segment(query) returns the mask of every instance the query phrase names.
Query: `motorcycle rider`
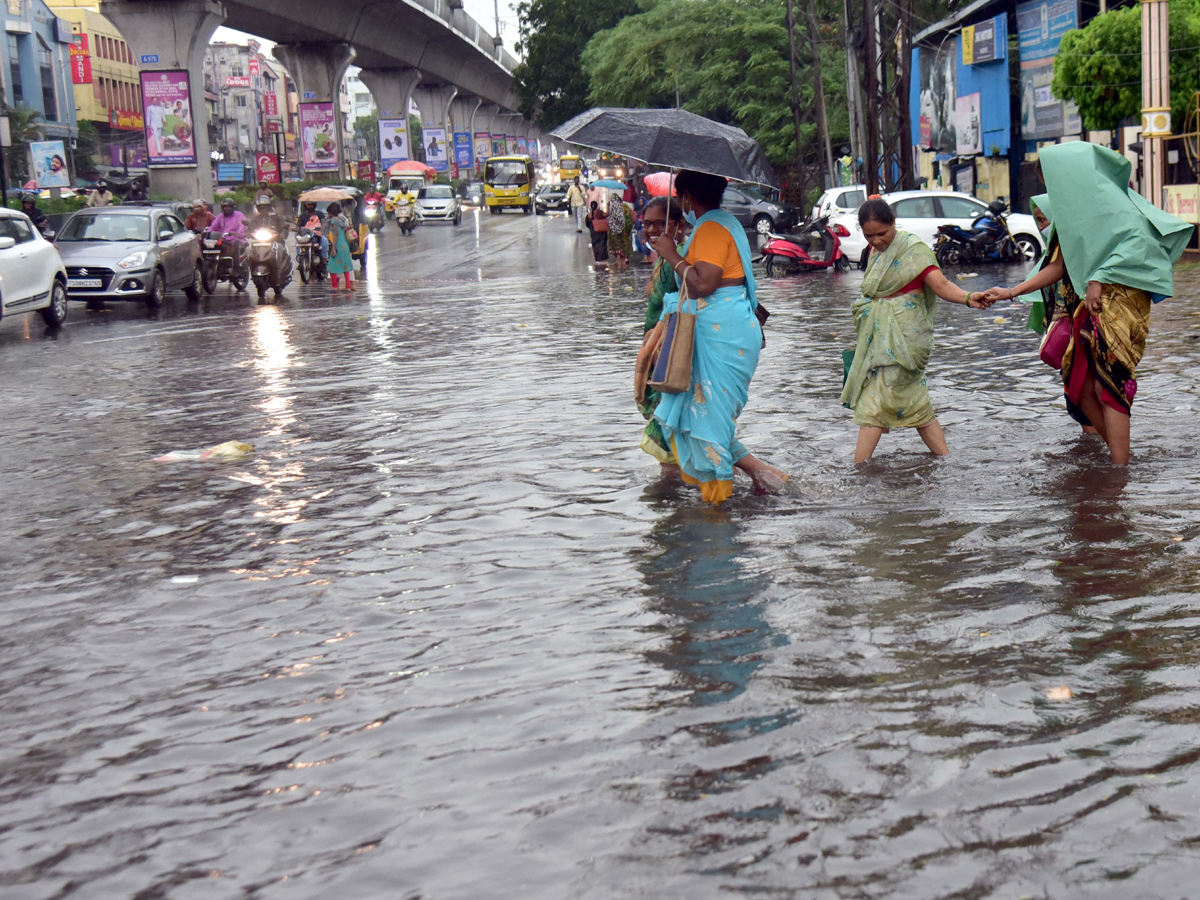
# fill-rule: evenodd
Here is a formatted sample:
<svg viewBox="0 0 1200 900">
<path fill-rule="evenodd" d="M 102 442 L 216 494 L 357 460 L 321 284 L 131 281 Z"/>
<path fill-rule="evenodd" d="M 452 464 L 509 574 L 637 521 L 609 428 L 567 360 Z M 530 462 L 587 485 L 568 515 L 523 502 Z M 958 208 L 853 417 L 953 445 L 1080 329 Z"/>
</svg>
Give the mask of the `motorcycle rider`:
<svg viewBox="0 0 1200 900">
<path fill-rule="evenodd" d="M 270 199 L 260 196 L 253 215 L 250 221 L 250 231 L 252 235 L 256 229 L 265 228 L 271 230 L 276 236 L 276 240 L 285 240 L 290 227 L 289 223 L 280 215 L 276 212 Z"/>
<path fill-rule="evenodd" d="M 215 217 L 203 199 L 197 198 L 193 203 L 192 211 L 185 220 L 185 229 L 202 236 L 209 228 Z"/>
<path fill-rule="evenodd" d="M 230 254 L 237 264 L 244 258 L 246 246 L 246 218 L 240 211 L 236 210 L 233 200 L 227 197 L 221 201 L 221 214 L 213 219 L 208 229 L 229 238 Z"/>
<path fill-rule="evenodd" d="M 25 193 L 21 195 L 21 202 L 22 210 L 29 218 L 34 227 L 40 232 L 44 234 L 48 227 L 48 219 L 45 213 L 41 209 L 36 206 L 36 197 L 30 193 Z"/>
<path fill-rule="evenodd" d="M 320 258 L 327 263 L 329 254 L 329 245 L 323 227 L 325 215 L 317 209 L 315 201 L 304 201 L 301 211 L 297 216 L 296 225 L 297 229 L 307 228 L 319 237 Z"/>
</svg>

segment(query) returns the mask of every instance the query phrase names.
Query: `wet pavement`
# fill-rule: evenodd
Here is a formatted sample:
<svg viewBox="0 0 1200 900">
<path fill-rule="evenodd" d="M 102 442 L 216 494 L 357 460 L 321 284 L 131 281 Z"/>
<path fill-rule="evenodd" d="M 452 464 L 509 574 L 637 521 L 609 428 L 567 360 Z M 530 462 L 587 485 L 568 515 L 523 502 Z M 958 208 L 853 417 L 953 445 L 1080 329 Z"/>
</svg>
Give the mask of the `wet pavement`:
<svg viewBox="0 0 1200 900">
<path fill-rule="evenodd" d="M 637 446 L 641 423 L 630 394 L 646 272 L 592 273 L 586 242 L 563 218 L 468 215 L 461 226 L 424 226 L 406 240 L 391 226 L 377 242 L 368 283 L 353 296 L 302 286 L 268 307 L 227 289 L 195 306 L 176 296 L 155 320 L 133 305 L 90 314 L 77 304 L 56 335 L 31 316 L 0 322 L 3 512 L 0 895 L 5 898 L 668 898 L 1186 897 L 1200 874 L 1198 576 L 1200 572 L 1199 275 L 1180 272 L 1178 297 L 1155 308 L 1133 424 L 1134 465 L 1122 472 L 1070 420 L 1017 307 L 979 313 L 943 304 L 929 382 L 953 455 L 935 461 L 911 432 L 885 436 L 873 463 L 852 466 L 855 428 L 837 399 L 858 271 L 765 281 L 760 297 L 774 314 L 741 432 L 750 449 L 793 473 L 786 495 L 756 498 L 744 480 L 724 509 L 707 509 L 690 490 L 658 480 L 657 467 Z M 220 463 L 161 463 L 154 456 L 233 439 L 254 443 L 254 455 Z M 981 272 L 963 285 L 1019 280 L 1021 271 Z"/>
</svg>

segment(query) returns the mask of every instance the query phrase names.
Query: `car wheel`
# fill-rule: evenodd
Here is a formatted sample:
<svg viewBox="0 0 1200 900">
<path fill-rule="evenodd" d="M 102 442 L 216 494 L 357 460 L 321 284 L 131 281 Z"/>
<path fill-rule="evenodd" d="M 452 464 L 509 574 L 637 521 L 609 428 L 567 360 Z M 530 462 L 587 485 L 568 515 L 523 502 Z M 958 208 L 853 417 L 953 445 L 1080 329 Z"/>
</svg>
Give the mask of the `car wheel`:
<svg viewBox="0 0 1200 900">
<path fill-rule="evenodd" d="M 65 285 L 57 279 L 53 283 L 49 305 L 40 311 L 45 323 L 51 327 L 56 327 L 62 324 L 67 314 L 67 291 Z"/>
<path fill-rule="evenodd" d="M 1019 234 L 1014 240 L 1016 246 L 1017 256 L 1018 260 L 1029 262 L 1038 258 L 1040 251 L 1037 241 L 1032 236 L 1025 234 Z"/>
<path fill-rule="evenodd" d="M 156 268 L 152 281 L 151 289 L 149 293 L 146 297 L 146 305 L 152 310 L 158 309 L 161 305 L 165 296 L 165 279 L 161 270 Z"/>
<path fill-rule="evenodd" d="M 759 234 L 768 234 L 774 231 L 774 223 L 770 216 L 763 214 L 756 217 L 753 221 L 753 228 Z"/>
<path fill-rule="evenodd" d="M 191 283 L 185 289 L 185 294 L 190 302 L 194 303 L 200 300 L 203 283 L 203 275 L 198 264 L 194 269 Z"/>
</svg>

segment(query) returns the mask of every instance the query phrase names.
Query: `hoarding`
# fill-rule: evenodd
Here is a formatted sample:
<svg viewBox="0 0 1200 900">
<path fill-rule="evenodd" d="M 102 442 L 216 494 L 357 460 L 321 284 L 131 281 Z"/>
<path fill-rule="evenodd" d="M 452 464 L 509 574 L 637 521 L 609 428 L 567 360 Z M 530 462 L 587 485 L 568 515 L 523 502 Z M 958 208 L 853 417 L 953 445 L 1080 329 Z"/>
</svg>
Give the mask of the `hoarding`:
<svg viewBox="0 0 1200 900">
<path fill-rule="evenodd" d="M 481 132 L 477 131 L 474 135 L 475 149 L 475 168 L 481 172 L 484 161 L 492 154 L 491 140 L 491 136 L 489 132 Z"/>
<path fill-rule="evenodd" d="M 339 163 L 334 104 L 330 102 L 305 102 L 299 104 L 299 116 L 303 165 L 306 172 L 327 171 L 338 171 Z"/>
<path fill-rule="evenodd" d="M 505 135 L 497 135 L 493 134 L 491 138 L 493 156 L 502 156 L 507 154 L 507 141 Z"/>
<path fill-rule="evenodd" d="M 374 161 L 370 160 L 363 160 L 357 163 L 357 177 L 362 180 L 370 181 L 374 181 L 375 177 L 375 170 Z"/>
<path fill-rule="evenodd" d="M 954 42 L 945 42 L 937 50 L 921 48 L 920 53 L 921 66 L 920 75 L 920 134 L 923 147 L 951 154 L 956 152 L 955 122 L 957 91 L 956 47 Z"/>
<path fill-rule="evenodd" d="M 255 161 L 257 182 L 280 183 L 279 159 L 275 153 L 256 153 Z"/>
<path fill-rule="evenodd" d="M 449 161 L 446 137 L 446 132 L 444 128 L 424 128 L 423 133 L 423 144 L 426 156 L 425 162 L 438 172 L 447 172 L 449 168 Z"/>
<path fill-rule="evenodd" d="M 1050 88 L 1055 58 L 1062 36 L 1068 31 L 1079 26 L 1076 0 L 1030 0 L 1017 5 L 1017 23 L 1020 65 L 1021 127 L 1022 137 L 1027 140 L 1041 140 L 1080 133 L 1082 126 L 1077 107 L 1056 98 Z"/>
<path fill-rule="evenodd" d="M 225 79 L 225 87 L 243 87 L 247 88 L 251 86 L 251 79 L 247 76 L 230 76 Z"/>
<path fill-rule="evenodd" d="M 453 136 L 454 144 L 455 161 L 460 170 L 474 168 L 474 154 L 471 134 L 467 132 L 454 132 Z"/>
<path fill-rule="evenodd" d="M 217 163 L 217 175 L 219 183 L 228 184 L 237 184 L 244 183 L 245 179 L 245 167 L 240 163 Z"/>
<path fill-rule="evenodd" d="M 956 98 L 955 126 L 956 138 L 956 152 L 958 156 L 978 155 L 982 153 L 981 93 L 973 93 L 966 96 Z"/>
<path fill-rule="evenodd" d="M 385 170 L 397 162 L 409 159 L 408 144 L 408 125 L 406 119 L 380 119 L 378 123 L 380 144 L 380 153 L 381 167 Z"/>
<path fill-rule="evenodd" d="M 142 131 L 145 126 L 144 118 L 141 113 L 127 110 L 111 109 L 109 113 L 109 121 L 110 127 L 121 130 Z"/>
<path fill-rule="evenodd" d="M 73 84 L 89 84 L 93 83 L 89 45 L 89 36 L 86 34 L 74 35 L 69 50 Z"/>
<path fill-rule="evenodd" d="M 1005 58 L 1005 47 L 1007 35 L 1006 22 L 1004 16 L 996 16 L 990 19 L 962 28 L 962 61 L 964 65 L 975 65 L 988 63 Z"/>
<path fill-rule="evenodd" d="M 143 118 L 148 150 L 148 166 L 152 168 L 183 167 L 197 166 L 197 160 L 193 137 L 193 124 L 188 73 L 181 70 L 140 72 L 143 103 Z"/>
<path fill-rule="evenodd" d="M 63 140 L 56 141 L 30 142 L 29 148 L 33 163 L 34 173 L 39 189 L 70 187 L 71 181 L 66 159 L 66 153 Z"/>
</svg>

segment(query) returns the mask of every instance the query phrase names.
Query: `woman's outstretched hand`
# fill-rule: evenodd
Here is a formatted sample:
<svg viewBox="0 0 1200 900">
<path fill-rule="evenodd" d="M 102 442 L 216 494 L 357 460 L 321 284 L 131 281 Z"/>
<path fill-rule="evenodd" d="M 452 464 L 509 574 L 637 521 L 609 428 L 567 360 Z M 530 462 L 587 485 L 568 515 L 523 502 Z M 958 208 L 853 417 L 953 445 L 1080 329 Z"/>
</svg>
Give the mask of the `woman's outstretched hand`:
<svg viewBox="0 0 1200 900">
<path fill-rule="evenodd" d="M 993 287 L 983 293 L 983 296 L 993 303 L 999 300 L 1008 300 L 1013 298 L 1013 294 L 1010 289 L 999 287 Z"/>
<path fill-rule="evenodd" d="M 976 309 L 986 309 L 992 305 L 995 301 L 995 297 L 989 297 L 990 292 L 971 292 L 968 296 L 967 305 Z"/>
</svg>

